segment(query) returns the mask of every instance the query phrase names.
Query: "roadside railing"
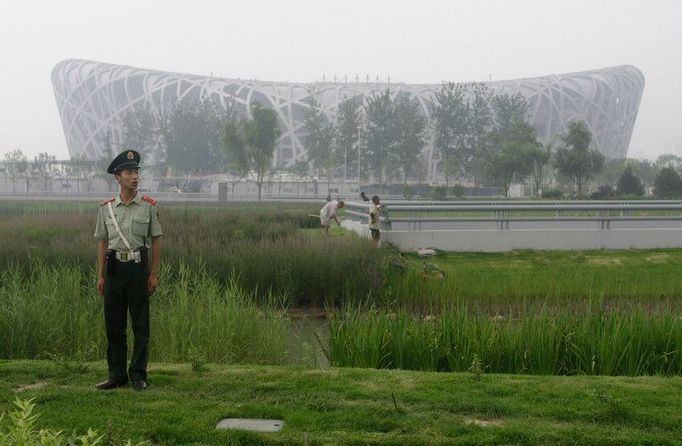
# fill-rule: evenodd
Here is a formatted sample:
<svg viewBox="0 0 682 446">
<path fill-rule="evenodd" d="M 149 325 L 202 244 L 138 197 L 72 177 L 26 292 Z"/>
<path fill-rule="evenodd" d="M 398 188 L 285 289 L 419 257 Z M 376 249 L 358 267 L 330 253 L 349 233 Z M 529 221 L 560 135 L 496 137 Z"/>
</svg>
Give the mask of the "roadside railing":
<svg viewBox="0 0 682 446">
<path fill-rule="evenodd" d="M 612 222 L 624 221 L 631 222 L 673 221 L 682 223 L 682 201 L 678 200 L 600 201 L 559 201 L 555 202 L 539 201 L 479 201 L 475 202 L 467 201 L 446 202 L 440 201 L 386 201 L 381 213 L 381 219 L 384 229 L 391 230 L 395 223 L 407 224 L 407 230 L 422 230 L 422 223 L 494 223 L 499 230 L 507 230 L 517 222 L 549 223 L 556 222 L 595 222 L 600 229 L 610 229 Z M 346 202 L 346 215 L 352 219 L 362 222 L 367 222 L 369 202 Z"/>
</svg>

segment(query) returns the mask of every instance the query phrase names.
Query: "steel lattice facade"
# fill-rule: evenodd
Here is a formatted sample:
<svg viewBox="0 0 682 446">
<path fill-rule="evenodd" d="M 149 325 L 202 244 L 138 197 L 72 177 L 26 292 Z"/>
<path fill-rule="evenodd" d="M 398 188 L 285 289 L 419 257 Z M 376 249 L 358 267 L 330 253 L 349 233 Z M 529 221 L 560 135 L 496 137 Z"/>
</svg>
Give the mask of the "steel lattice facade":
<svg viewBox="0 0 682 446">
<path fill-rule="evenodd" d="M 274 163 L 278 166 L 288 166 L 305 156 L 303 118 L 313 89 L 319 92 L 323 109 L 329 119 L 333 121 L 339 102 L 355 96 L 363 98 L 377 90 L 384 90 L 390 85 L 367 83 L 286 83 L 220 78 L 151 70 L 84 60 L 65 60 L 56 65 L 52 73 L 52 82 L 69 152 L 73 156 L 80 155 L 92 159 L 106 155 L 105 139 L 116 148 L 122 137 L 122 115 L 137 105 L 144 103 L 160 115 L 172 109 L 181 101 L 196 101 L 208 99 L 226 108 L 230 104 L 247 111 L 249 103 L 259 102 L 274 109 L 279 115 L 282 131 Z M 622 158 L 626 156 L 644 85 L 643 73 L 634 66 L 625 65 L 574 73 L 485 83 L 493 92 L 523 95 L 529 102 L 530 122 L 534 126 L 541 141 L 547 141 L 554 135 L 564 132 L 571 121 L 585 120 L 593 136 L 592 147 L 609 158 Z M 425 115 L 429 116 L 441 85 L 420 85 L 390 84 L 391 95 L 407 94 L 418 101 Z M 431 145 L 425 149 L 433 174 L 436 162 Z"/>
</svg>

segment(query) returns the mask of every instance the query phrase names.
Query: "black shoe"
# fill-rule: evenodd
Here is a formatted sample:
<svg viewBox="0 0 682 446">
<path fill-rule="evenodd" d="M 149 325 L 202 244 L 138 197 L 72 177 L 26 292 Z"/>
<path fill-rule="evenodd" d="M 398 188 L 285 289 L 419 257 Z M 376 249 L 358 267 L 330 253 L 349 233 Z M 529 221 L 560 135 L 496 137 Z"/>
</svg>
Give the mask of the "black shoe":
<svg viewBox="0 0 682 446">
<path fill-rule="evenodd" d="M 133 383 L 133 388 L 138 391 L 139 391 L 143 390 L 147 388 L 147 384 L 145 380 L 140 380 L 142 379 L 138 380 L 135 380 Z"/>
<path fill-rule="evenodd" d="M 126 386 L 128 382 L 124 381 L 118 381 L 110 379 L 109 380 L 96 384 L 96 388 L 102 390 L 109 390 L 117 388 Z"/>
</svg>

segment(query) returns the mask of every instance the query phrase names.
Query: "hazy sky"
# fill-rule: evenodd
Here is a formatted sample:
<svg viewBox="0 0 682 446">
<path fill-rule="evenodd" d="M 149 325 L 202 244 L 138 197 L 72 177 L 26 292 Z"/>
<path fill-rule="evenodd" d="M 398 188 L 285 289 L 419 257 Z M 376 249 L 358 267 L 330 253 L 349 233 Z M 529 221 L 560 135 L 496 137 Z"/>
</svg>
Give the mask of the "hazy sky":
<svg viewBox="0 0 682 446">
<path fill-rule="evenodd" d="M 65 159 L 68 154 L 50 80 L 51 68 L 62 59 L 79 58 L 164 70 L 218 76 L 306 82 L 345 76 L 353 80 L 356 74 L 409 83 L 438 83 L 444 81 L 500 80 L 571 72 L 632 63 L 643 71 L 646 83 L 629 151 L 631 157 L 656 158 L 673 140 L 682 145 L 682 0 L 495 0 L 391 1 L 354 0 L 334 1 L 256 0 L 240 1 L 116 0 L 0 0 L 0 154 L 19 148 L 31 157 L 44 150 Z"/>
</svg>

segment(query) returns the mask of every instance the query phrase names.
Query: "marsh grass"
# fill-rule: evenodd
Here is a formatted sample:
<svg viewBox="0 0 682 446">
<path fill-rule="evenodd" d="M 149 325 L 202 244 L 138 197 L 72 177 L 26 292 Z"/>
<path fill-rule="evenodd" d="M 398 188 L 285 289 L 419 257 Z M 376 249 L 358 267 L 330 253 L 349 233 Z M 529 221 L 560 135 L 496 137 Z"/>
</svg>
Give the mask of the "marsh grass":
<svg viewBox="0 0 682 446">
<path fill-rule="evenodd" d="M 285 296 L 289 305 L 313 305 L 338 304 L 349 296 L 364 295 L 383 284 L 381 254 L 374 249 L 370 241 L 348 234 L 327 240 L 317 236 L 319 221 L 309 217 L 310 205 L 266 205 L 250 207 L 242 204 L 226 206 L 199 205 L 191 206 L 160 206 L 160 219 L 164 233 L 162 244 L 162 262 L 176 272 L 181 264 L 194 271 L 206 272 L 224 284 L 232 277 L 241 286 L 253 292 L 262 300 L 270 294 Z M 93 236 L 98 207 L 96 203 L 87 206 L 81 203 L 44 203 L 22 204 L 0 202 L 0 212 L 7 217 L 0 220 L 0 268 L 14 268 L 29 275 L 33 263 L 38 260 L 46 265 L 66 265 L 79 267 L 85 273 L 94 267 L 96 260 L 96 242 Z"/>
<path fill-rule="evenodd" d="M 329 322 L 330 337 L 327 355 L 331 365 L 342 366 L 459 372 L 471 370 L 472 364 L 480 362 L 478 368 L 486 373 L 638 375 L 678 375 L 682 373 L 682 322 L 678 314 L 670 312 L 650 315 L 641 310 L 618 311 L 604 308 L 601 302 L 591 302 L 584 311 L 577 312 L 570 309 L 526 314 L 519 318 L 494 318 L 471 312 L 465 307 L 422 318 L 405 311 L 390 313 L 373 309 L 357 309 L 334 315 Z"/>
<path fill-rule="evenodd" d="M 282 316 L 282 305 L 277 305 L 273 297 L 270 304 L 256 305 L 254 297 L 231 280 L 224 284 L 205 273 L 191 272 L 181 265 L 173 280 L 167 267 L 162 270 L 161 280 L 167 284 L 151 297 L 151 319 L 152 333 L 149 356 L 156 361 L 188 362 L 200 354 L 208 362 L 237 363 L 280 364 L 286 362 L 286 341 L 289 321 Z M 102 299 L 97 293 L 92 279 L 94 272 L 83 273 L 80 268 L 72 266 L 49 266 L 38 262 L 33 265 L 29 277 L 14 267 L 0 273 L 0 358 L 22 358 L 51 357 L 68 364 L 78 364 L 105 356 L 105 344 Z"/>
<path fill-rule="evenodd" d="M 405 308 L 428 314 L 464 304 L 490 314 L 514 312 L 519 314 L 530 307 L 545 308 L 550 307 L 583 309 L 590 300 L 601 299 L 609 306 L 634 306 L 654 311 L 680 305 L 682 294 L 682 251 L 674 249 L 659 250 L 584 251 L 518 251 L 506 253 L 440 253 L 437 257 L 427 260 L 446 272 L 446 280 L 425 279 L 421 274 L 423 260 L 413 255 L 402 256 L 406 266 L 402 272 L 388 270 L 385 292 L 380 297 L 383 305 L 398 302 Z"/>
<path fill-rule="evenodd" d="M 681 290 L 682 250 L 541 252 L 521 251 L 501 254 L 443 253 L 428 261 L 446 273 L 443 281 L 422 278 L 422 260 L 413 255 L 396 254 L 391 248 L 374 249 L 371 242 L 335 228 L 332 238 L 323 238 L 315 220 L 305 214 L 315 209 L 305 205 L 162 205 L 161 220 L 164 230 L 161 286 L 152 299 L 152 361 L 190 363 L 196 371 L 211 363 L 280 364 L 291 361 L 291 323 L 284 312 L 294 306 L 329 309 L 329 335 L 300 348 L 305 363 L 318 364 L 318 349 L 322 349 L 331 364 L 340 366 L 470 372 L 477 376 L 487 373 L 636 375 L 641 374 L 682 375 Z M 54 203 L 0 204 L 0 358 L 31 358 L 48 355 L 72 366 L 103 357 L 105 345 L 101 299 L 95 291 L 95 242 L 92 236 L 98 205 Z"/>
</svg>

